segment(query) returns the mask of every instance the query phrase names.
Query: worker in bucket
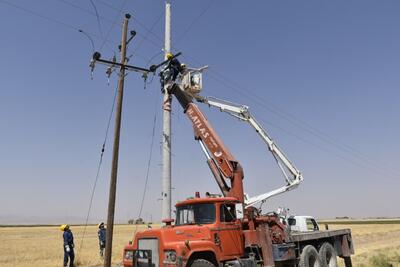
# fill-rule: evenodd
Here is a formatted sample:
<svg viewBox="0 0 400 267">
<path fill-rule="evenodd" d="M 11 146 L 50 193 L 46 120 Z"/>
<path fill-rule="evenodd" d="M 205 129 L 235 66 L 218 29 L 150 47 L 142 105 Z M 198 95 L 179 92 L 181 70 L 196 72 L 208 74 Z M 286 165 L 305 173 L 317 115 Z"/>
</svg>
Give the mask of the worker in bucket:
<svg viewBox="0 0 400 267">
<path fill-rule="evenodd" d="M 73 235 L 68 224 L 64 224 L 60 226 L 60 230 L 63 231 L 63 238 L 64 258 L 64 265 L 62 266 L 67 267 L 68 265 L 68 260 L 69 262 L 69 267 L 74 267 L 74 257 L 75 259 L 74 250 L 74 240 Z"/>
<path fill-rule="evenodd" d="M 187 67 L 185 63 L 181 63 L 180 65 L 180 69 L 179 71 L 182 76 L 183 76 L 187 73 L 189 69 Z"/>
<path fill-rule="evenodd" d="M 104 222 L 101 222 L 98 226 L 99 230 L 98 230 L 99 248 L 100 256 L 103 257 L 104 257 L 104 251 L 106 244 L 106 228 L 104 226 Z"/>
<path fill-rule="evenodd" d="M 172 53 L 167 53 L 166 58 L 167 56 L 168 63 L 160 73 L 161 79 L 162 90 L 164 90 L 164 85 L 167 84 L 175 82 L 176 79 L 178 75 L 181 71 L 181 64 L 178 59 L 174 57 Z"/>
</svg>

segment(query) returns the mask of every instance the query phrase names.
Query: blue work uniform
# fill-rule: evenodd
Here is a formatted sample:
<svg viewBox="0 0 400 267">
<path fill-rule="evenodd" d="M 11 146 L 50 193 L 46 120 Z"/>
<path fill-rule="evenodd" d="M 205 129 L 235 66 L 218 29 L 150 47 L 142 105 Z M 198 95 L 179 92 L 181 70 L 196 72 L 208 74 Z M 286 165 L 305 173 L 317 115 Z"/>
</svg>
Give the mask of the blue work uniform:
<svg viewBox="0 0 400 267">
<path fill-rule="evenodd" d="M 74 256 L 75 258 L 74 251 L 74 240 L 72 232 L 68 229 L 69 230 L 65 230 L 63 234 L 63 238 L 64 244 L 63 242 L 64 252 L 64 267 L 67 267 L 68 261 L 69 259 L 69 267 L 73 267 L 74 265 Z M 67 250 L 68 246 L 69 248 L 69 253 Z"/>
<path fill-rule="evenodd" d="M 101 249 L 105 248 L 106 240 L 106 229 L 104 228 L 100 228 L 98 231 L 99 244 L 100 248 Z"/>
<path fill-rule="evenodd" d="M 171 69 L 170 70 L 170 75 L 167 80 L 170 80 L 175 81 L 177 76 L 181 70 L 181 64 L 177 58 L 174 58 L 168 63 L 167 68 Z"/>
</svg>

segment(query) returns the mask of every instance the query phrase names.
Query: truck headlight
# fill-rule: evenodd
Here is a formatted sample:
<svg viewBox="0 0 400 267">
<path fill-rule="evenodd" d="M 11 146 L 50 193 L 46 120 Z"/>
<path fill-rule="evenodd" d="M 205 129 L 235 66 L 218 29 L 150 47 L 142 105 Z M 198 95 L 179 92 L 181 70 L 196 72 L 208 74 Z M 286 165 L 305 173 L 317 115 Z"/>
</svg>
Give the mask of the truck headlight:
<svg viewBox="0 0 400 267">
<path fill-rule="evenodd" d="M 164 253 L 165 257 L 164 255 L 164 263 L 175 263 L 177 259 L 176 252 L 173 250 L 165 250 Z"/>
<path fill-rule="evenodd" d="M 124 257 L 126 260 L 133 261 L 134 251 L 132 250 L 125 250 Z"/>
</svg>

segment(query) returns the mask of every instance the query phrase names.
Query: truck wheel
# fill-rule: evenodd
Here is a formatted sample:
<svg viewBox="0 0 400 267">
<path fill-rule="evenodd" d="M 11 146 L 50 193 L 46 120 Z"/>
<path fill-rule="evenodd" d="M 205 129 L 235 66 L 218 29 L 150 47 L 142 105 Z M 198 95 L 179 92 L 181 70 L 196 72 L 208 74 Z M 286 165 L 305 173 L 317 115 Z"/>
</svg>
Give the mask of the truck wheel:
<svg viewBox="0 0 400 267">
<path fill-rule="evenodd" d="M 331 244 L 327 242 L 323 243 L 323 244 L 319 250 L 319 255 L 321 259 L 322 267 L 336 267 L 338 266 L 337 261 L 337 254 L 335 250 Z"/>
<path fill-rule="evenodd" d="M 190 266 L 191 267 L 215 267 L 215 265 L 211 262 L 207 260 L 203 259 L 197 259 L 195 260 L 194 260 Z"/>
<path fill-rule="evenodd" d="M 300 256 L 299 267 L 321 267 L 321 261 L 318 253 L 316 249 L 312 245 L 308 245 L 304 247 Z"/>
</svg>

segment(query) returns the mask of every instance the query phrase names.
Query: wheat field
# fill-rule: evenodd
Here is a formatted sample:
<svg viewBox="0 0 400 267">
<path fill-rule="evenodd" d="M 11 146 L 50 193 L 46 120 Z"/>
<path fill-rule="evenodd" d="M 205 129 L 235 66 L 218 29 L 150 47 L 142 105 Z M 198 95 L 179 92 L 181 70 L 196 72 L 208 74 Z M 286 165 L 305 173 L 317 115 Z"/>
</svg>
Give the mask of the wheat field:
<svg viewBox="0 0 400 267">
<path fill-rule="evenodd" d="M 344 225 L 338 224 L 328 226 L 331 230 L 337 229 L 350 228 L 352 232 L 352 237 L 354 242 L 355 254 L 352 258 L 353 265 L 357 267 L 389 267 L 390 263 L 394 267 L 400 267 L 400 224 L 383 224 L 379 223 L 375 224 L 371 223 L 372 224 L 354 224 Z"/>
<path fill-rule="evenodd" d="M 27 266 L 54 267 L 63 266 L 63 248 L 62 233 L 57 226 L 53 227 L 46 226 L 42 227 L 0 227 L 0 267 L 23 267 Z M 97 226 L 87 226 L 85 237 L 81 244 L 84 228 L 83 226 L 71 226 L 71 230 L 74 234 L 75 252 L 75 266 L 102 266 L 102 260 L 99 255 L 97 231 Z M 140 229 L 144 226 L 126 225 L 118 225 L 114 226 L 113 255 L 112 260 L 115 265 L 121 262 L 123 248 L 132 238 L 135 231 Z"/>
<path fill-rule="evenodd" d="M 62 233 L 57 226 L 45 226 L 41 227 L 0 227 L 0 267 L 23 267 L 27 266 L 54 267 L 62 266 L 63 260 Z M 400 224 L 360 224 L 342 225 L 338 224 L 330 225 L 330 229 L 350 228 L 352 232 L 356 253 L 353 257 L 353 265 L 356 267 L 388 267 L 390 263 L 394 267 L 400 267 Z M 74 234 L 75 242 L 76 266 L 102 266 L 102 261 L 98 253 L 97 226 L 88 226 L 82 248 L 81 243 L 84 226 L 70 226 Z M 123 246 L 131 240 L 135 230 L 139 230 L 142 228 L 132 225 L 116 225 L 114 230 L 113 253 L 113 263 L 115 267 L 121 262 Z"/>
</svg>

